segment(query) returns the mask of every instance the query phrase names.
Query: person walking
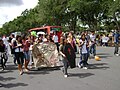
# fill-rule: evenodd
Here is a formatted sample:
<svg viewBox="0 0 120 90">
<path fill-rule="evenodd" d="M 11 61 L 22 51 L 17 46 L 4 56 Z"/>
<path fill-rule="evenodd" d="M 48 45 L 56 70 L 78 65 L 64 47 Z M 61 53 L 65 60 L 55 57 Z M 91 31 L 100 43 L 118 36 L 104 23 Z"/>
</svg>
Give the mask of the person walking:
<svg viewBox="0 0 120 90">
<path fill-rule="evenodd" d="M 118 54 L 119 48 L 119 39 L 120 35 L 118 30 L 115 30 L 115 33 L 113 35 L 114 45 L 115 47 L 114 51 L 114 55 L 119 56 L 119 52 Z"/>
<path fill-rule="evenodd" d="M 92 31 L 90 37 L 90 53 L 94 55 L 95 57 L 96 53 L 96 36 L 94 31 Z"/>
<path fill-rule="evenodd" d="M 30 59 L 30 52 L 29 47 L 30 49 L 30 41 L 29 40 L 25 35 L 22 41 L 23 45 L 24 56 L 25 60 L 24 65 L 25 71 L 28 72 L 29 70 L 28 66 Z"/>
<path fill-rule="evenodd" d="M 68 36 L 67 41 L 65 48 L 65 54 L 67 59 L 69 63 L 70 68 L 75 68 L 76 66 L 76 61 L 75 60 L 76 56 L 75 52 L 74 45 L 72 45 L 72 41 Z"/>
<path fill-rule="evenodd" d="M 67 44 L 66 40 L 67 42 L 66 38 L 62 38 L 60 41 L 60 47 L 59 51 L 60 49 L 59 53 L 61 57 L 61 59 L 63 63 L 62 72 L 63 70 L 64 76 L 64 77 L 68 77 L 68 72 L 67 71 L 69 64 L 67 58 L 65 54 L 66 52 L 65 53 L 66 42 Z"/>
<path fill-rule="evenodd" d="M 16 40 L 15 35 L 13 34 L 11 34 L 9 39 L 12 39 L 10 41 L 11 53 L 13 56 L 13 61 L 16 66 L 17 64 L 16 63 L 17 61 L 15 55 L 15 51 L 14 44 Z"/>
<path fill-rule="evenodd" d="M 5 69 L 7 60 L 8 60 L 7 51 L 6 45 L 4 43 L 2 39 L 0 39 L 0 58 L 2 69 L 3 71 Z"/>
<path fill-rule="evenodd" d="M 59 51 L 59 45 L 57 32 L 54 32 L 53 39 L 53 40 L 57 47 L 58 53 Z"/>
<path fill-rule="evenodd" d="M 89 48 L 88 50 L 89 46 L 89 43 L 86 39 L 85 34 L 82 34 L 81 37 L 79 45 L 80 49 L 80 62 L 78 64 L 79 69 L 80 68 L 87 69 L 87 67 L 88 63 L 87 63 L 89 55 Z"/>
<path fill-rule="evenodd" d="M 20 73 L 21 76 L 23 73 L 23 69 L 22 68 L 24 61 L 23 47 L 21 36 L 16 36 L 16 40 L 13 45 L 13 47 L 15 50 L 15 55 L 18 65 L 18 69 Z"/>
<path fill-rule="evenodd" d="M 108 35 L 103 35 L 102 40 L 103 46 L 106 46 L 107 48 L 109 39 Z"/>
</svg>

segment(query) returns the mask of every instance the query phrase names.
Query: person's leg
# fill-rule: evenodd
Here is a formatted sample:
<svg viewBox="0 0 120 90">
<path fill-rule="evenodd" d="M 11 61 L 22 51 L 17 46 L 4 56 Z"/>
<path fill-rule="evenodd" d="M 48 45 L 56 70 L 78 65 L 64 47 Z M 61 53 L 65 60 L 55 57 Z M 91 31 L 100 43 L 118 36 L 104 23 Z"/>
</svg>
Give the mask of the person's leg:
<svg viewBox="0 0 120 90">
<path fill-rule="evenodd" d="M 17 65 L 16 62 L 17 60 L 15 54 L 13 54 L 13 56 L 14 64 Z"/>
<path fill-rule="evenodd" d="M 108 45 L 107 41 L 105 44 L 106 48 Z"/>
<path fill-rule="evenodd" d="M 119 44 L 117 44 L 116 47 L 116 52 L 118 55 L 119 48 Z"/>
<path fill-rule="evenodd" d="M 90 54 L 89 47 L 87 49 L 87 61 L 86 62 L 88 66 L 88 59 L 90 58 Z"/>
<path fill-rule="evenodd" d="M 83 67 L 86 67 L 85 55 L 85 54 L 82 55 L 83 61 L 82 59 L 83 63 Z"/>
<path fill-rule="evenodd" d="M 114 47 L 115 45 L 114 54 L 116 54 L 116 46 L 117 46 L 115 42 Z"/>
<path fill-rule="evenodd" d="M 57 47 L 58 53 L 59 51 L 59 43 L 55 43 Z"/>
<path fill-rule="evenodd" d="M 24 53 L 22 52 L 20 52 L 20 57 L 19 55 L 21 62 L 20 60 L 22 67 L 24 63 Z"/>
<path fill-rule="evenodd" d="M 29 71 L 28 66 L 30 59 L 30 55 L 29 51 L 24 53 L 25 58 L 25 62 L 24 66 L 26 71 Z"/>
<path fill-rule="evenodd" d="M 88 60 L 88 53 L 86 53 L 85 56 L 85 66 L 89 65 L 88 64 L 87 62 Z"/>
<path fill-rule="evenodd" d="M 3 57 L 1 55 L 1 65 L 3 71 L 4 69 Z"/>
<path fill-rule="evenodd" d="M 30 60 L 29 63 L 31 69 L 32 67 L 32 63 L 33 59 L 32 55 L 32 51 L 30 51 Z"/>
<path fill-rule="evenodd" d="M 92 46 L 94 45 L 91 45 L 89 50 L 92 55 Z"/>
<path fill-rule="evenodd" d="M 5 52 L 3 56 L 4 60 L 4 63 L 3 63 L 6 68 L 6 62 L 7 64 L 8 57 L 6 53 Z"/>
<path fill-rule="evenodd" d="M 66 59 L 64 59 L 63 62 L 64 71 L 64 75 L 68 75 L 67 70 L 68 66 L 67 62 L 68 63 Z"/>
<path fill-rule="evenodd" d="M 115 47 L 114 54 L 118 54 L 119 46 L 116 42 L 115 44 Z"/>
<path fill-rule="evenodd" d="M 87 62 L 86 64 L 87 60 L 87 53 L 85 54 L 83 54 L 83 69 L 87 69 Z"/>
<path fill-rule="evenodd" d="M 21 55 L 20 53 L 15 53 L 15 55 L 18 65 L 18 69 L 20 73 L 21 76 L 23 73 L 21 61 L 20 59 Z"/>
<path fill-rule="evenodd" d="M 95 57 L 96 53 L 96 46 L 97 45 L 93 44 L 93 54 Z"/>
<path fill-rule="evenodd" d="M 21 64 L 18 64 L 18 70 L 20 71 L 20 75 L 24 74 L 23 73 L 22 66 Z"/>
<path fill-rule="evenodd" d="M 82 53 L 80 56 L 80 60 L 78 64 L 78 67 L 81 68 L 83 67 L 83 59 L 82 61 L 83 57 L 82 59 Z"/>
<path fill-rule="evenodd" d="M 63 66 L 62 70 L 64 74 L 64 77 L 68 77 L 68 73 L 67 70 L 69 65 L 68 64 L 67 60 L 65 59 L 63 59 Z"/>
</svg>

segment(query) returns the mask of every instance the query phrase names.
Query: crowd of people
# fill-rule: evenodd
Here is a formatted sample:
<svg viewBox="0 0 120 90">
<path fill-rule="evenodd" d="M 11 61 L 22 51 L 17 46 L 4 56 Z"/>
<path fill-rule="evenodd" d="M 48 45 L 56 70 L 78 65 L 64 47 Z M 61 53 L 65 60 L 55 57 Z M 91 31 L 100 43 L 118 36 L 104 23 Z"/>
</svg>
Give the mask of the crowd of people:
<svg viewBox="0 0 120 90">
<path fill-rule="evenodd" d="M 96 36 L 95 31 L 91 31 L 89 34 L 88 31 L 85 31 L 80 34 L 75 35 L 71 32 L 66 33 L 62 33 L 61 37 L 60 38 L 60 43 L 58 39 L 59 39 L 56 32 L 55 31 L 53 36 L 47 35 L 38 35 L 38 37 L 37 37 L 30 35 L 17 35 L 16 38 L 14 34 L 12 34 L 6 38 L 5 34 L 0 40 L 0 61 L 2 69 L 3 70 L 4 70 L 6 66 L 6 62 L 8 61 L 8 57 L 9 55 L 13 57 L 13 60 L 14 64 L 18 66 L 18 69 L 21 76 L 23 73 L 23 65 L 24 67 L 25 72 L 29 72 L 31 67 L 32 67 L 33 63 L 32 52 L 32 48 L 34 44 L 39 43 L 47 42 L 51 42 L 55 43 L 60 56 L 62 57 L 60 58 L 63 62 L 63 66 L 62 70 L 64 74 L 64 77 L 68 77 L 68 73 L 67 71 L 68 67 L 73 68 L 74 68 L 77 66 L 80 68 L 87 69 L 88 69 L 88 60 L 90 56 L 91 55 L 96 56 L 96 47 L 98 44 L 102 46 L 108 46 L 109 39 L 110 41 L 109 35 L 97 35 Z M 118 56 L 120 54 L 118 53 L 119 47 L 119 38 L 120 36 L 119 31 L 116 30 L 113 34 L 114 43 L 115 45 L 115 49 L 114 54 Z M 80 55 L 80 60 L 78 64 L 79 65 L 76 65 L 76 53 L 79 53 Z M 28 66 L 29 64 L 29 68 Z"/>
</svg>

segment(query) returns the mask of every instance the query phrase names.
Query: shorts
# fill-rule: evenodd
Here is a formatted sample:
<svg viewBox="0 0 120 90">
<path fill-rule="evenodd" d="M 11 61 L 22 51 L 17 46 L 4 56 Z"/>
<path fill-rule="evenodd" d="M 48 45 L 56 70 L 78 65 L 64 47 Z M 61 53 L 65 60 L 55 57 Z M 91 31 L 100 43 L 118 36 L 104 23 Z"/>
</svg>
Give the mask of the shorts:
<svg viewBox="0 0 120 90">
<path fill-rule="evenodd" d="M 24 54 L 25 60 L 30 60 L 30 51 L 25 51 Z"/>
<path fill-rule="evenodd" d="M 24 61 L 24 57 L 23 52 L 15 52 L 15 57 L 17 61 L 17 63 L 23 65 Z"/>
</svg>

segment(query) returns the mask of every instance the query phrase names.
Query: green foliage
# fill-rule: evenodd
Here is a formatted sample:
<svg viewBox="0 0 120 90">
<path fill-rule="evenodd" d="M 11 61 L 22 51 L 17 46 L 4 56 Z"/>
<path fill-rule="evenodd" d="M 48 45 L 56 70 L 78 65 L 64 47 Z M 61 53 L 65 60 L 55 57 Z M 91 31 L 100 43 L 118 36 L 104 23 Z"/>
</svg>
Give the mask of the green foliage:
<svg viewBox="0 0 120 90">
<path fill-rule="evenodd" d="M 114 0 L 39 0 L 38 5 L 33 9 L 27 10 L 27 9 L 21 13 L 21 16 L 19 16 L 12 21 L 5 23 L 1 29 L 0 27 L 0 34 L 9 34 L 9 33 L 17 31 L 26 32 L 31 28 L 39 27 L 47 25 L 55 25 L 62 26 L 64 31 L 71 31 L 71 30 L 75 31 L 86 30 L 86 29 L 93 30 L 106 30 L 110 31 L 110 30 L 118 28 L 119 30 L 120 20 L 120 1 L 118 0 L 112 1 Z M 87 25 L 89 27 L 83 27 Z"/>
</svg>

